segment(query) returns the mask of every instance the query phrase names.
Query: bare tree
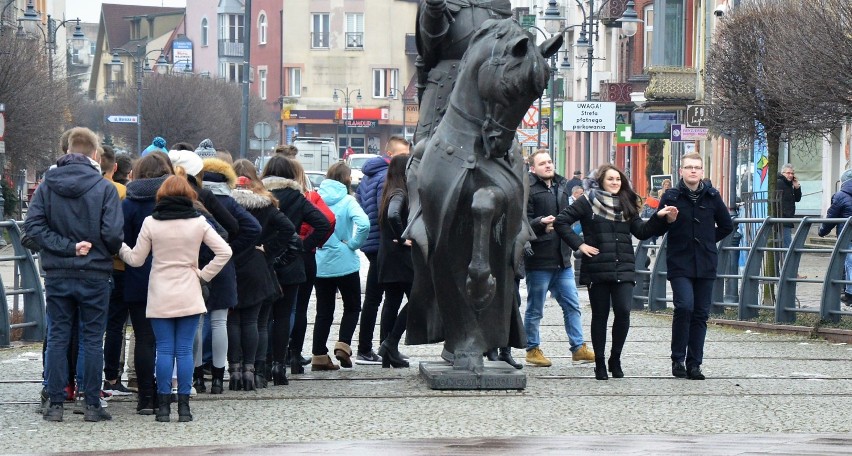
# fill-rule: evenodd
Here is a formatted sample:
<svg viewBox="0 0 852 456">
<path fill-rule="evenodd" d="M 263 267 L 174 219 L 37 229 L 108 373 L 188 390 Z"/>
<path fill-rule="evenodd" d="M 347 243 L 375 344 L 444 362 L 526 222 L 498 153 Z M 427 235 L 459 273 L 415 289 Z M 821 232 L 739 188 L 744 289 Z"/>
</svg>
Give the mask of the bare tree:
<svg viewBox="0 0 852 456">
<path fill-rule="evenodd" d="M 68 113 L 67 109 L 68 105 L 64 83 L 60 80 L 52 80 L 49 74 L 47 56 L 39 41 L 16 38 L 11 32 L 0 37 L 0 102 L 5 103 L 6 129 L 4 137 L 5 143 L 5 166 L 13 170 L 22 169 L 32 166 L 39 168 L 47 167 L 58 155 L 58 141 Z"/>
<path fill-rule="evenodd" d="M 142 99 L 142 148 L 146 147 L 155 136 L 162 136 L 170 144 L 181 141 L 197 144 L 205 138 L 210 138 L 218 149 L 228 149 L 233 152 L 239 152 L 241 91 L 239 85 L 214 79 L 179 75 L 152 75 L 145 78 Z M 117 94 L 116 98 L 106 108 L 107 115 L 135 113 L 137 108 L 137 87 L 131 86 Z M 121 143 L 130 149 L 135 149 L 136 139 L 136 125 L 109 125 L 109 132 L 119 138 Z M 251 123 L 263 120 L 270 122 L 274 120 L 273 115 L 265 110 L 261 101 L 253 96 L 250 105 L 250 119 Z"/>
</svg>

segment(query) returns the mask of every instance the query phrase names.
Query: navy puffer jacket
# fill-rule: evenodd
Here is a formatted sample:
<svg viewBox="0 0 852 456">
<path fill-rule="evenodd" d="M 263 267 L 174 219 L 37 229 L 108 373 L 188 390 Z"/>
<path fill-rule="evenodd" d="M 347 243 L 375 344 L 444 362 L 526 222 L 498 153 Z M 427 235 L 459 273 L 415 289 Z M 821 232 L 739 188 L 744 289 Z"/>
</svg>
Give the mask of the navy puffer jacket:
<svg viewBox="0 0 852 456">
<path fill-rule="evenodd" d="M 827 212 L 826 218 L 848 218 L 852 217 L 852 180 L 848 180 L 841 185 L 841 190 L 833 195 L 831 199 L 831 204 Z M 826 236 L 836 226 L 838 236 L 843 225 L 827 224 L 822 224 L 818 232 L 819 236 Z"/>
<path fill-rule="evenodd" d="M 389 163 L 387 157 L 375 157 L 366 162 L 362 169 L 364 175 L 356 191 L 356 197 L 361 207 L 368 216 L 370 223 L 370 230 L 367 239 L 360 250 L 365 253 L 378 253 L 380 244 L 380 228 L 378 218 L 379 209 L 381 197 Z"/>
</svg>

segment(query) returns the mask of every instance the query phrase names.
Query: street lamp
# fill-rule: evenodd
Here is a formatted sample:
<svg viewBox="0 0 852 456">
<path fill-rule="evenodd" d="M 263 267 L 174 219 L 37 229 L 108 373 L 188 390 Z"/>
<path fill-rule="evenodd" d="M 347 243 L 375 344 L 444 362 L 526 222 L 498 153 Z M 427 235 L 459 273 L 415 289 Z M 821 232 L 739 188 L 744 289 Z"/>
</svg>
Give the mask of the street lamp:
<svg viewBox="0 0 852 456">
<path fill-rule="evenodd" d="M 587 68 L 587 88 L 586 101 L 592 101 L 592 81 L 593 75 L 594 49 L 592 39 L 597 40 L 600 14 L 601 9 L 612 0 L 605 0 L 596 11 L 594 0 L 588 0 L 588 14 L 581 0 L 575 0 L 583 15 L 582 27 L 575 47 L 575 55 L 579 58 L 585 51 Z M 633 0 L 627 0 L 625 10 L 616 22 L 621 28 L 621 34 L 627 37 L 631 37 L 636 34 L 640 20 L 635 10 L 635 4 Z M 586 131 L 586 138 L 584 163 L 587 169 L 591 169 L 591 131 Z M 558 9 L 556 5 L 556 0 L 550 0 L 550 5 L 545 12 L 545 24 L 549 20 L 555 21 L 558 17 Z"/>
<path fill-rule="evenodd" d="M 359 103 L 363 100 L 360 89 L 349 89 L 348 86 L 344 89 L 333 88 L 333 102 L 337 103 L 339 99 L 338 92 L 343 95 L 345 107 L 344 115 L 342 116 L 346 127 L 347 147 L 351 147 L 351 139 L 349 133 L 349 125 L 346 123 L 347 117 L 351 117 L 349 109 L 350 105 L 350 96 L 357 93 L 356 99 Z"/>
<path fill-rule="evenodd" d="M 135 54 L 123 48 L 113 48 L 113 57 L 110 63 L 112 73 L 115 78 L 122 70 L 123 64 L 118 54 L 125 54 L 133 59 L 136 74 L 137 106 L 137 153 L 141 153 L 142 149 L 141 145 L 142 101 L 142 79 L 145 72 L 151 72 L 147 57 L 150 53 L 160 52 L 161 54 L 157 61 L 157 73 L 164 74 L 167 70 L 167 61 L 162 53 L 164 49 L 157 49 L 145 53 L 141 46 L 137 44 Z"/>
<path fill-rule="evenodd" d="M 85 36 L 82 31 L 80 23 L 80 18 L 69 19 L 58 22 L 49 15 L 47 17 L 47 31 L 37 24 L 36 27 L 41 33 L 48 53 L 49 79 L 53 81 L 53 61 L 57 45 L 57 32 L 60 27 L 64 27 L 68 22 L 76 22 L 75 28 L 72 34 L 71 44 L 74 49 L 79 51 L 85 45 Z M 26 38 L 27 34 L 24 29 L 21 23 L 24 19 L 18 19 L 19 24 L 17 29 L 16 36 L 20 38 Z"/>
<path fill-rule="evenodd" d="M 402 105 L 402 127 L 403 133 L 402 135 L 403 139 L 407 139 L 406 136 L 405 111 L 405 106 L 404 93 L 399 90 L 400 89 L 394 88 L 390 88 L 388 93 L 389 98 L 395 98 L 399 95 Z"/>
<path fill-rule="evenodd" d="M 549 123 L 548 134 L 548 149 L 552 160 L 554 152 L 554 113 L 555 109 L 554 102 L 554 95 L 556 68 L 556 52 L 550 58 L 550 75 L 548 85 L 548 93 L 550 101 Z M 556 10 L 556 16 L 549 19 L 545 19 L 545 27 L 552 37 L 558 33 L 562 33 L 561 28 L 562 18 L 558 16 L 558 10 Z M 538 121 L 538 148 L 541 144 L 541 120 Z M 547 33 L 536 25 L 531 25 L 527 27 L 537 30 L 547 37 Z M 542 97 L 539 95 L 539 116 L 541 112 Z M 551 0 L 553 8 L 556 8 L 555 4 L 555 0 Z"/>
<path fill-rule="evenodd" d="M 33 5 L 33 0 L 29 0 L 23 16 L 22 18 L 18 19 L 19 28 L 22 26 L 21 22 L 34 23 L 41 20 L 40 15 Z M 16 3 L 16 0 L 6 0 L 6 3 L 0 12 L 0 36 L 3 32 L 3 22 L 2 18 L 5 17 L 6 10 L 11 6 Z"/>
</svg>

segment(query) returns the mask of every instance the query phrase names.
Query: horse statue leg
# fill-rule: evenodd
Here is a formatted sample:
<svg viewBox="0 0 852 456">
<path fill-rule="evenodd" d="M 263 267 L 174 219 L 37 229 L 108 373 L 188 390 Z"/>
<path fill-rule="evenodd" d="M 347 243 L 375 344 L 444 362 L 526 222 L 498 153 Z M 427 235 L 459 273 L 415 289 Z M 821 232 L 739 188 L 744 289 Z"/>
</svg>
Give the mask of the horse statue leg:
<svg viewBox="0 0 852 456">
<path fill-rule="evenodd" d="M 504 207 L 502 193 L 497 187 L 489 186 L 479 189 L 474 193 L 471 206 L 473 219 L 473 240 L 471 258 L 468 268 L 466 284 L 466 292 L 474 310 L 482 310 L 490 304 L 496 293 L 496 280 L 492 273 L 490 263 L 490 240 L 495 218 L 497 214 L 498 207 Z"/>
</svg>

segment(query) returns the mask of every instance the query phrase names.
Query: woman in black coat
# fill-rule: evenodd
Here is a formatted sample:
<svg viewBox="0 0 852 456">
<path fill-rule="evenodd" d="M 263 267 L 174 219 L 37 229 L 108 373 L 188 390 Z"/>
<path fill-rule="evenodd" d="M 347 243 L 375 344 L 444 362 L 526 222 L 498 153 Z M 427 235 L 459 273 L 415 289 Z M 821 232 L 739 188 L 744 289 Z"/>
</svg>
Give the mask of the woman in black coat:
<svg viewBox="0 0 852 456">
<path fill-rule="evenodd" d="M 629 329 L 633 287 L 635 283 L 635 262 L 632 235 L 642 240 L 665 231 L 665 225 L 662 218 L 670 214 L 676 215 L 678 209 L 671 207 L 662 208 L 645 223 L 639 216 L 641 200 L 631 188 L 628 179 L 622 171 L 607 163 L 599 168 L 587 194 L 581 196 L 557 216 L 554 227 L 559 236 L 573 248 L 584 254 L 579 283 L 587 285 L 592 311 L 591 334 L 596 357 L 595 376 L 599 381 L 608 379 L 605 359 L 606 326 L 611 306 L 614 314 L 612 333 L 613 342 L 609 362 L 609 370 L 614 378 L 624 377 L 619 360 Z M 575 221 L 580 221 L 585 238 L 580 238 L 570 227 Z"/>
<path fill-rule="evenodd" d="M 234 390 L 244 389 L 249 390 L 266 386 L 265 364 L 255 365 L 258 342 L 258 317 L 262 304 L 280 297 L 280 289 L 271 264 L 285 249 L 290 238 L 295 232 L 295 228 L 288 218 L 278 209 L 278 201 L 262 184 L 258 178 L 253 164 L 244 158 L 234 163 L 234 169 L 239 177 L 237 187 L 230 195 L 261 224 L 261 233 L 256 242 L 256 248 L 242 252 L 234 257 L 237 277 L 238 304 L 228 315 L 228 322 L 230 378 L 229 389 Z"/>
<path fill-rule="evenodd" d="M 313 232 L 302 241 L 299 249 L 303 252 L 310 251 L 325 240 L 331 228 L 329 221 L 303 194 L 301 185 L 294 180 L 295 172 L 291 160 L 285 157 L 276 155 L 266 164 L 262 181 L 264 186 L 279 200 L 279 208 L 297 228 L 304 222 L 314 228 Z M 285 361 L 290 333 L 290 315 L 296 302 L 299 285 L 306 281 L 305 267 L 303 258 L 301 254 L 278 259 L 275 263 L 275 272 L 282 291 L 282 297 L 274 301 L 271 306 L 272 317 L 274 321 L 272 329 L 272 369 L 271 374 L 276 385 L 287 384 Z M 262 309 L 259 324 L 263 324 L 263 311 Z"/>
<path fill-rule="evenodd" d="M 379 353 L 384 368 L 393 367 L 408 367 L 409 363 L 401 355 L 398 350 L 398 344 L 405 329 L 407 316 L 407 303 L 397 315 L 403 296 L 409 297 L 413 281 L 413 270 L 411 252 L 411 241 L 404 239 L 402 235 L 406 228 L 409 214 L 407 189 L 405 176 L 408 154 L 401 154 L 393 157 L 388 166 L 386 179 L 380 201 L 379 213 L 380 241 L 378 256 L 379 273 L 378 280 L 384 286 L 385 298 L 381 317 L 380 336 L 382 341 Z"/>
</svg>

